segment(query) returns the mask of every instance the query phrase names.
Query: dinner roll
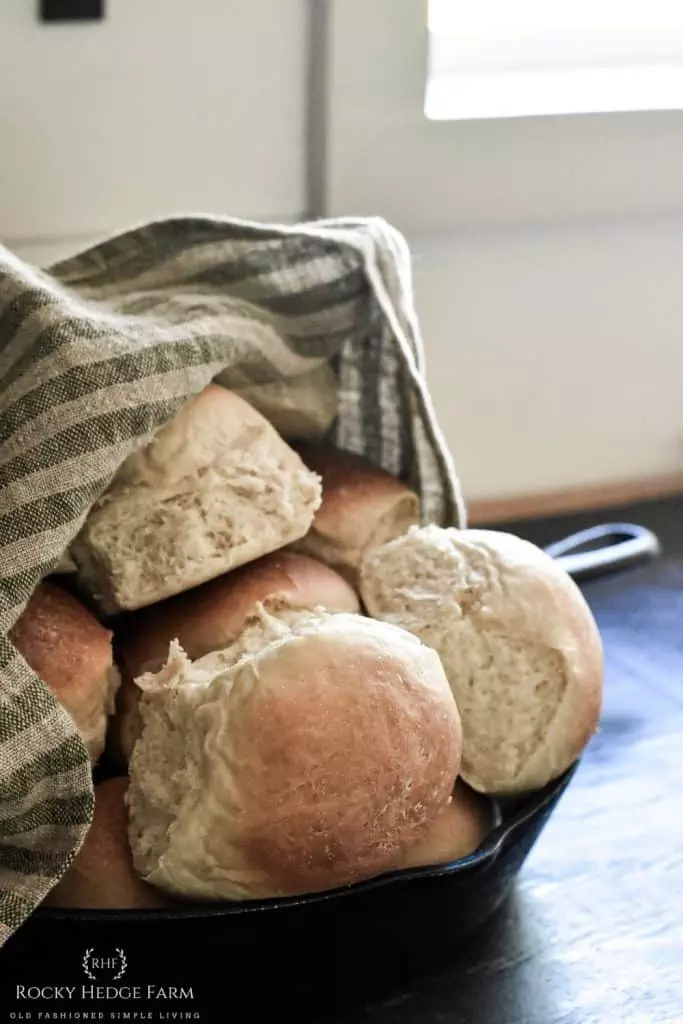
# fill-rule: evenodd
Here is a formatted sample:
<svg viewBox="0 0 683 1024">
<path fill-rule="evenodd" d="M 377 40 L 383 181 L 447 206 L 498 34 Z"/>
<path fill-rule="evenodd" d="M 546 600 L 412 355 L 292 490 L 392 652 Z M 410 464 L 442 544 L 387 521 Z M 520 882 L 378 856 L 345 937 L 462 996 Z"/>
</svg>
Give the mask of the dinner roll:
<svg viewBox="0 0 683 1024">
<path fill-rule="evenodd" d="M 171 906 L 173 902 L 168 895 L 145 883 L 134 871 L 128 836 L 128 812 L 125 803 L 125 795 L 128 785 L 128 778 L 121 777 L 108 780 L 95 787 L 95 806 L 93 820 L 83 845 L 71 866 L 57 885 L 53 888 L 44 901 L 45 905 L 64 908 L 99 909 L 127 909 Z"/>
<path fill-rule="evenodd" d="M 337 416 L 338 404 L 338 388 L 335 373 L 328 364 L 323 364 L 307 372 L 294 377 L 284 377 L 268 383 L 251 385 L 235 391 L 266 417 L 283 438 L 317 441 L 323 438 Z"/>
<path fill-rule="evenodd" d="M 469 856 L 477 850 L 494 826 L 494 804 L 471 789 L 459 778 L 454 788 L 452 800 L 440 814 L 424 837 L 406 850 L 401 867 L 408 868 L 445 864 Z"/>
<path fill-rule="evenodd" d="M 439 653 L 458 705 L 463 722 L 463 757 L 461 775 L 473 788 L 488 793 L 513 794 L 539 788 L 562 773 L 577 759 L 597 727 L 601 706 L 603 675 L 602 645 L 595 621 L 578 587 L 553 558 L 530 543 L 509 534 L 484 530 L 455 530 L 430 526 L 410 529 L 407 534 L 369 552 L 362 568 L 361 593 L 370 615 L 409 629 Z"/>
<path fill-rule="evenodd" d="M 355 586 L 358 582 L 358 570 L 365 550 L 402 534 L 412 525 L 420 523 L 420 505 L 418 496 L 399 480 L 364 459 L 350 453 L 311 444 L 298 444 L 297 449 L 307 467 L 322 478 L 323 496 L 309 532 L 295 543 L 294 549 L 319 559 L 342 574 Z"/>
<path fill-rule="evenodd" d="M 319 891 L 345 885 L 398 867 L 406 848 L 423 837 L 450 799 L 460 759 L 460 719 L 438 655 L 404 630 L 357 615 L 317 613 L 286 623 L 262 613 L 260 643 L 257 652 L 222 661 L 220 651 L 192 663 L 174 642 L 167 665 L 159 673 L 141 677 L 143 731 L 133 750 L 130 768 L 130 837 L 136 871 L 144 878 L 169 892 L 197 898 L 243 899 Z"/>
<path fill-rule="evenodd" d="M 10 632 L 10 639 L 29 665 L 49 687 L 73 719 L 94 761 L 98 758 L 104 749 L 107 717 L 113 710 L 114 697 L 119 684 L 118 673 L 112 662 L 112 633 L 102 626 L 90 611 L 71 594 L 52 584 L 43 581 L 35 590 L 24 611 Z"/>
<path fill-rule="evenodd" d="M 106 614 L 143 607 L 200 584 L 297 539 L 307 531 L 321 499 L 320 482 L 266 420 L 244 400 L 215 384 L 207 388 L 156 434 L 151 444 L 127 458 L 108 490 L 89 513 L 84 526 L 69 551 L 77 566 L 80 583 Z"/>
<path fill-rule="evenodd" d="M 167 660 L 170 642 L 175 639 L 192 660 L 226 647 L 235 640 L 261 605 L 273 615 L 285 618 L 293 610 L 321 607 L 331 612 L 359 612 L 358 596 L 343 578 L 320 562 L 289 552 L 276 552 L 199 587 L 127 616 L 116 636 L 117 659 L 122 673 L 122 682 L 117 701 L 117 713 L 111 724 L 112 750 L 123 763 L 127 763 L 140 727 L 137 711 L 139 691 L 133 680 L 144 673 L 158 671 Z"/>
</svg>

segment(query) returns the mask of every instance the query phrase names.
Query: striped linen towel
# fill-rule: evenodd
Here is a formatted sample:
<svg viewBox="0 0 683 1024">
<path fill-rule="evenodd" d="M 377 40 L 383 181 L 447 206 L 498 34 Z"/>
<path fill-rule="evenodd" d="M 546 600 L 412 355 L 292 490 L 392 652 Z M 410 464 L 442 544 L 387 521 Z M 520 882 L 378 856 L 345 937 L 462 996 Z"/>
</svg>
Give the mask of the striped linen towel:
<svg viewBox="0 0 683 1024">
<path fill-rule="evenodd" d="M 295 376 L 327 362 L 338 380 L 339 411 L 329 439 L 337 446 L 363 455 L 413 485 L 422 496 L 425 521 L 464 526 L 464 510 L 451 461 L 434 416 L 424 377 L 424 359 L 412 298 L 409 254 L 403 237 L 381 219 L 345 219 L 284 227 L 207 217 L 179 217 L 151 223 L 116 236 L 41 273 L 0 247 L 0 946 L 31 913 L 68 868 L 87 831 L 94 806 L 89 756 L 69 717 L 13 647 L 7 635 L 39 581 L 54 568 L 124 459 L 213 379 L 233 388 Z"/>
</svg>

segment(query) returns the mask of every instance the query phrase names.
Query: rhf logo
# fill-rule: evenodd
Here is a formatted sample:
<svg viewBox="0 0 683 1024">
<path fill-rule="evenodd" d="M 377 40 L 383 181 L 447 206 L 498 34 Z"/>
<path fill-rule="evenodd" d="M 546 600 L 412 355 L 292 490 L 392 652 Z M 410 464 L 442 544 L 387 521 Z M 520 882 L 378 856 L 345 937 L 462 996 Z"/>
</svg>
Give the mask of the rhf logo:
<svg viewBox="0 0 683 1024">
<path fill-rule="evenodd" d="M 82 965 L 85 975 L 90 979 L 94 981 L 98 980 L 104 971 L 108 980 L 119 980 L 125 975 L 128 964 L 123 949 L 115 948 L 115 956 L 101 957 L 96 955 L 93 947 L 85 951 L 82 961 Z"/>
</svg>

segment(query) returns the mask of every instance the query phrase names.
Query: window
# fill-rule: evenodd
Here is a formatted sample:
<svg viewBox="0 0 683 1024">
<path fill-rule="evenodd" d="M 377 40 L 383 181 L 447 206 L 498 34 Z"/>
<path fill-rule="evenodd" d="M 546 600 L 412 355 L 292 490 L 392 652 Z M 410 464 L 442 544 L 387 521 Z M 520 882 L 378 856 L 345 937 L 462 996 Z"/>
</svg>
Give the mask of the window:
<svg viewBox="0 0 683 1024">
<path fill-rule="evenodd" d="M 666 88 L 666 102 L 646 101 L 645 69 L 678 78 L 683 62 L 683 0 L 470 0 L 443 0 L 441 28 L 430 34 L 429 27 L 439 26 L 437 5 L 429 12 L 427 0 L 313 0 L 315 51 L 319 58 L 314 90 L 314 145 L 317 156 L 311 179 L 316 215 L 382 214 L 407 233 L 638 217 L 683 217 L 683 89 Z M 469 84 L 493 67 L 494 73 L 521 74 L 536 72 L 556 76 L 593 74 L 596 70 L 629 71 L 633 87 L 629 103 L 624 90 L 608 105 L 605 91 L 596 104 L 597 89 L 583 89 L 592 102 L 578 103 L 579 88 L 571 88 L 572 116 L 557 116 L 562 92 L 545 88 L 534 90 L 535 116 L 522 116 L 519 96 L 513 116 L 502 116 L 507 87 L 494 90 L 487 115 L 427 117 L 424 97 L 436 78 L 436 40 L 441 39 L 440 77 L 448 76 L 455 12 L 466 12 L 472 44 L 466 78 Z M 545 19 L 526 31 L 523 48 L 519 44 L 524 10 L 529 24 L 532 10 Z M 449 102 L 465 103 L 465 89 L 462 80 Z M 615 32 L 607 14 L 618 10 L 621 35 Z M 514 54 L 526 54 L 523 71 L 515 67 Z M 574 21 L 559 22 L 558 10 Z"/>
<path fill-rule="evenodd" d="M 683 5 L 680 0 L 476 0 L 468 3 L 451 0 L 428 0 L 429 68 L 425 112 L 432 119 L 487 118 L 619 111 L 683 109 Z"/>
</svg>

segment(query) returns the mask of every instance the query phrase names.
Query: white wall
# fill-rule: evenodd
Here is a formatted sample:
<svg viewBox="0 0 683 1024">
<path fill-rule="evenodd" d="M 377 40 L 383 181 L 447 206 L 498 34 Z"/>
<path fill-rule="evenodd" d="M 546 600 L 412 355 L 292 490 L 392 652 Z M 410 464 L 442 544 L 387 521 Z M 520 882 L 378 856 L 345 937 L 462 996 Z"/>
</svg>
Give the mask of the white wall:
<svg viewBox="0 0 683 1024">
<path fill-rule="evenodd" d="M 482 499 L 628 480 L 682 470 L 683 459 L 683 221 L 630 223 L 480 231 L 443 236 L 417 235 L 411 239 L 415 260 L 416 301 L 425 339 L 431 390 L 469 500 Z"/>
<path fill-rule="evenodd" d="M 595 219 L 668 215 L 672 209 L 683 215 L 683 192 L 680 169 L 683 163 L 683 110 L 641 111 L 553 117 L 486 118 L 482 120 L 429 120 L 424 114 L 429 48 L 426 20 L 427 0 L 312 0 L 328 10 L 327 75 L 320 75 L 328 121 L 325 132 L 326 167 L 318 190 L 327 213 L 380 213 L 407 231 L 509 226 L 591 217 Z"/>
<path fill-rule="evenodd" d="M 328 0 L 328 74 L 321 75 L 327 118 L 324 173 L 317 187 L 325 212 L 383 214 L 409 235 L 415 258 L 418 308 L 425 335 L 432 392 L 469 499 L 502 498 L 548 490 L 627 481 L 683 470 L 683 290 L 680 283 L 683 252 L 683 111 L 475 121 L 430 121 L 423 116 L 428 50 L 424 3 L 406 0 Z"/>
<path fill-rule="evenodd" d="M 36 19 L 34 2 L 2 0 L 0 14 L 0 239 L 34 262 L 48 262 L 101 235 L 138 221 L 171 212 L 204 210 L 254 218 L 295 220 L 307 209 L 308 0 L 111 0 L 107 21 L 97 25 L 43 26 Z M 412 236 L 418 305 L 428 352 L 431 388 L 470 500 L 629 479 L 680 470 L 683 438 L 683 222 L 634 219 L 620 224 L 490 228 Z M 379 174 L 372 161 L 363 161 L 357 170 L 369 179 Z"/>
<path fill-rule="evenodd" d="M 256 218 L 295 219 L 306 210 L 305 149 L 308 61 L 308 0 L 195 0 L 190 4 L 167 0 L 111 0 L 104 22 L 42 25 L 37 19 L 37 2 L 2 0 L 0 7 L 0 239 L 35 262 L 49 261 L 91 239 L 135 222 L 170 213 L 206 211 Z"/>
</svg>

